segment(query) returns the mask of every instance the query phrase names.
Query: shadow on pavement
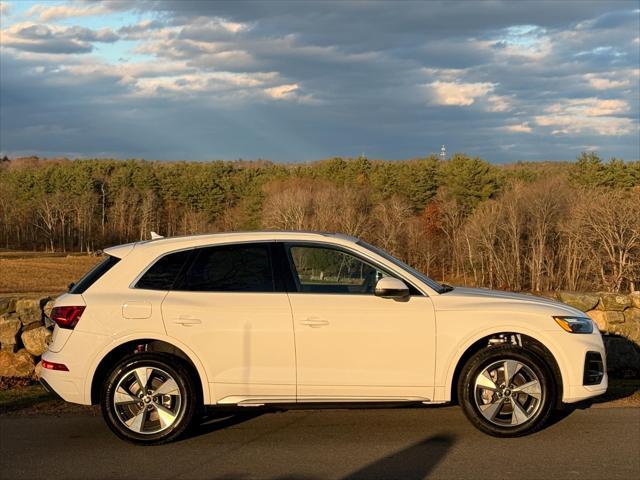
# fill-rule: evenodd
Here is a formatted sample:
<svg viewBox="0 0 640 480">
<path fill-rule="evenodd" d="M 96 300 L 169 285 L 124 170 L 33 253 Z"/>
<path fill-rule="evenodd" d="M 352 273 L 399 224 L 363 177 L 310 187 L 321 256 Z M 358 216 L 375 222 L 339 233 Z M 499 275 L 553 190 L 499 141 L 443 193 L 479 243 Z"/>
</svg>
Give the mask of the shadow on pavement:
<svg viewBox="0 0 640 480">
<path fill-rule="evenodd" d="M 448 434 L 430 436 L 429 437 L 406 448 L 377 460 L 342 478 L 341 480 L 396 480 L 423 480 L 445 456 L 455 442 L 455 436 Z M 272 480 L 318 480 L 318 477 L 305 475 L 291 474 L 268 477 Z M 216 477 L 217 480 L 245 480 L 249 476 L 242 474 L 230 474 Z"/>
<path fill-rule="evenodd" d="M 231 410 L 223 410 L 212 412 L 207 412 L 199 424 L 195 427 L 186 435 L 181 439 L 184 440 L 204 435 L 249 421 L 266 413 L 274 412 L 276 410 L 264 409 L 255 409 L 239 411 L 229 409 Z"/>
<path fill-rule="evenodd" d="M 343 480 L 388 479 L 416 480 L 425 478 L 444 457 L 455 442 L 455 436 L 446 434 L 431 436 L 411 446 L 378 460 L 343 478 Z"/>
</svg>

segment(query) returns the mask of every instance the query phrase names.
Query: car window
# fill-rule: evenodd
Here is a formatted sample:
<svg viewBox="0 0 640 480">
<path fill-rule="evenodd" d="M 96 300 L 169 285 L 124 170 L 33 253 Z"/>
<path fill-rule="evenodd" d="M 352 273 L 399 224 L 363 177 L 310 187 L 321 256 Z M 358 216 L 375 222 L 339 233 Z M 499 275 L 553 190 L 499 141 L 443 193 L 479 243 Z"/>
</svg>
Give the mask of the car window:
<svg viewBox="0 0 640 480">
<path fill-rule="evenodd" d="M 74 284 L 70 284 L 69 293 L 74 294 L 82 294 L 92 285 L 106 273 L 116 264 L 121 260 L 118 257 L 108 256 L 95 266 Z"/>
<path fill-rule="evenodd" d="M 443 293 L 447 291 L 446 287 L 445 287 L 429 277 L 391 255 L 385 251 L 377 247 L 371 245 L 361 240 L 358 240 L 357 244 L 384 258 L 402 269 L 407 271 L 425 283 L 431 288 L 439 293 Z"/>
<path fill-rule="evenodd" d="M 203 248 L 198 250 L 197 254 L 176 290 L 191 291 L 234 292 L 274 292 L 274 281 L 271 264 L 269 244 L 238 244 Z"/>
<path fill-rule="evenodd" d="M 145 273 L 136 284 L 136 288 L 156 290 L 171 290 L 183 267 L 192 253 L 191 249 L 166 255 L 157 260 Z"/>
<path fill-rule="evenodd" d="M 298 291 L 304 293 L 351 294 L 373 294 L 378 279 L 389 274 L 356 257 L 338 249 L 310 246 L 298 246 L 294 245 L 289 247 L 290 256 L 294 272 Z"/>
</svg>

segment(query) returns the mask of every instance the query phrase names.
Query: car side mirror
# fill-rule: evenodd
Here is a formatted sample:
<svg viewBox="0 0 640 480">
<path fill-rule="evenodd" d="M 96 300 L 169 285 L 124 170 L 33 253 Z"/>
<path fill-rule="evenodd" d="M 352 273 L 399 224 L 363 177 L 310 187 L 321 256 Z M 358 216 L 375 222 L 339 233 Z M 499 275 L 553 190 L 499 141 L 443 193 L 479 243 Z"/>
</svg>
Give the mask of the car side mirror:
<svg viewBox="0 0 640 480">
<path fill-rule="evenodd" d="M 381 277 L 376 284 L 374 293 L 375 295 L 383 298 L 402 299 L 407 299 L 409 296 L 409 289 L 403 281 L 393 277 Z"/>
</svg>

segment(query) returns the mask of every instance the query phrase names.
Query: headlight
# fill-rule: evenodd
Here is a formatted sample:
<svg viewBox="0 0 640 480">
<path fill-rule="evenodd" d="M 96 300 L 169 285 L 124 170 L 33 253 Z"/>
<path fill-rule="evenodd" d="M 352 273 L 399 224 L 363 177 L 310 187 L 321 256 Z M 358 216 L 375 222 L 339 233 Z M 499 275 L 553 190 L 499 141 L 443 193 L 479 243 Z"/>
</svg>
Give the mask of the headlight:
<svg viewBox="0 0 640 480">
<path fill-rule="evenodd" d="M 593 323 L 591 319 L 587 317 L 559 316 L 553 316 L 554 319 L 558 325 L 568 332 L 573 333 L 591 334 L 593 331 Z"/>
</svg>

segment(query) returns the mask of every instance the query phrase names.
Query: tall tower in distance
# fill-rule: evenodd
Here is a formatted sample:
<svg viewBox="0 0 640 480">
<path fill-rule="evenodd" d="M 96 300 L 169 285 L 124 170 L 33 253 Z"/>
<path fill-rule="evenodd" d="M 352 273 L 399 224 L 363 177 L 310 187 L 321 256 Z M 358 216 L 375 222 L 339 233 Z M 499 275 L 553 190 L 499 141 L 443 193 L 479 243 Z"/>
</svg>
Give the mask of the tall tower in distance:
<svg viewBox="0 0 640 480">
<path fill-rule="evenodd" d="M 446 160 L 446 149 L 445 145 L 442 145 L 440 151 L 440 155 L 439 153 L 440 160 Z"/>
</svg>

